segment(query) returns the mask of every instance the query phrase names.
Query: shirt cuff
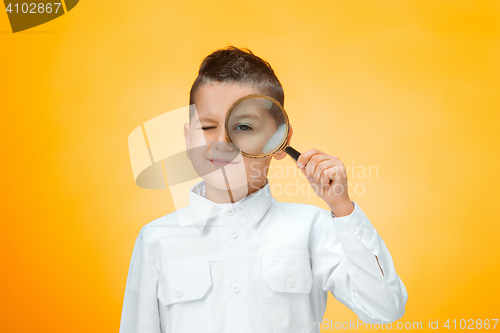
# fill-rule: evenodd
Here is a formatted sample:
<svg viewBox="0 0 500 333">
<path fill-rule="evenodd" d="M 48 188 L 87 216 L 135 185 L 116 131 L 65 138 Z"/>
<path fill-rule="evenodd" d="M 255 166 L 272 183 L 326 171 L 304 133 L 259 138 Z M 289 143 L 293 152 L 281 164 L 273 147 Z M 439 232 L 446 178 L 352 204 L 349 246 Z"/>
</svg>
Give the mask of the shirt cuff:
<svg viewBox="0 0 500 333">
<path fill-rule="evenodd" d="M 376 230 L 356 202 L 352 201 L 354 205 L 354 210 L 349 215 L 338 217 L 331 216 L 338 231 L 341 236 L 341 240 L 344 246 L 351 249 L 367 247 L 375 234 Z M 358 243 L 361 242 L 362 246 Z M 354 238 L 358 240 L 357 242 Z"/>
</svg>

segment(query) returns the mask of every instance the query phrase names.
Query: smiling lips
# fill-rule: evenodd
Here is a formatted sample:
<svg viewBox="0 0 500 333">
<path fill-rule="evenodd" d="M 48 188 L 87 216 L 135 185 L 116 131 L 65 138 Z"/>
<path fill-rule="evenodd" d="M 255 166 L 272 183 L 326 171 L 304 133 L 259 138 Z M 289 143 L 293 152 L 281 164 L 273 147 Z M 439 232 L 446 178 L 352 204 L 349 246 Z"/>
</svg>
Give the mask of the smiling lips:
<svg viewBox="0 0 500 333">
<path fill-rule="evenodd" d="M 236 164 L 238 163 L 231 160 L 220 159 L 212 158 L 214 159 L 209 159 L 211 163 L 215 164 L 216 165 L 222 165 L 222 166 L 230 164 Z"/>
</svg>

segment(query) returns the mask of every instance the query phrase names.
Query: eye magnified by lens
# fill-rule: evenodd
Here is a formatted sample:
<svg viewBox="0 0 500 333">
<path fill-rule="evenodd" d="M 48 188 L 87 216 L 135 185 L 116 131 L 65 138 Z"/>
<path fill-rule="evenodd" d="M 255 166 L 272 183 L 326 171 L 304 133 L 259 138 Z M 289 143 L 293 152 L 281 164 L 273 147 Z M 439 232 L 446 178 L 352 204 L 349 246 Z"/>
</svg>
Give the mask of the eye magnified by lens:
<svg viewBox="0 0 500 333">
<path fill-rule="evenodd" d="M 258 94 L 253 94 L 244 97 L 235 102 L 226 115 L 226 135 L 229 141 L 246 156 L 256 158 L 261 158 L 269 156 L 281 150 L 285 150 L 290 156 L 296 160 L 301 154 L 287 144 L 287 139 L 289 131 L 289 123 L 287 114 L 281 105 L 275 100 L 269 96 Z"/>
</svg>

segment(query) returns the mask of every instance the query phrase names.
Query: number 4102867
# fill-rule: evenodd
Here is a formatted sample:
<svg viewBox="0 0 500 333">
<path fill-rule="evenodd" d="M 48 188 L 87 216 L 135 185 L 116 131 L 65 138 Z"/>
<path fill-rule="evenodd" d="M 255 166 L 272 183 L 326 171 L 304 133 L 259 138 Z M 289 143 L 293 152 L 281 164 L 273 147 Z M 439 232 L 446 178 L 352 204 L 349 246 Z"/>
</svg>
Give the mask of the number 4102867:
<svg viewBox="0 0 500 333">
<path fill-rule="evenodd" d="M 17 3 L 12 6 L 12 3 L 9 3 L 6 9 L 7 12 L 12 13 L 12 12 L 17 13 L 35 13 L 33 14 L 40 13 L 51 13 L 54 11 L 56 14 L 60 8 L 61 4 L 62 3 L 23 3 L 20 5 Z"/>
<path fill-rule="evenodd" d="M 459 320 L 457 326 L 457 321 L 456 319 L 450 322 L 449 318 L 443 326 L 449 329 L 451 328 L 458 329 L 456 328 L 465 329 L 495 329 L 499 319 L 487 319 L 483 320 L 479 319 L 473 320 L 475 319 L 467 319 L 469 320 L 463 319 Z"/>
</svg>

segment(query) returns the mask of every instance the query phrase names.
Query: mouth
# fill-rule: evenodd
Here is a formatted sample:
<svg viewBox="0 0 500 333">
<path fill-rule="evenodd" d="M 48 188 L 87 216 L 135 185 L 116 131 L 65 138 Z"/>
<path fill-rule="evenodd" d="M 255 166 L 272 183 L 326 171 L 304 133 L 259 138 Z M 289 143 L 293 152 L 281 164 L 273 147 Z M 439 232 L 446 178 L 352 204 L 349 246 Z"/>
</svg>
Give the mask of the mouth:
<svg viewBox="0 0 500 333">
<path fill-rule="evenodd" d="M 223 166 L 231 164 L 236 164 L 239 162 L 235 162 L 231 160 L 220 159 L 216 158 L 210 158 L 209 161 L 215 165 L 219 165 Z"/>
</svg>

